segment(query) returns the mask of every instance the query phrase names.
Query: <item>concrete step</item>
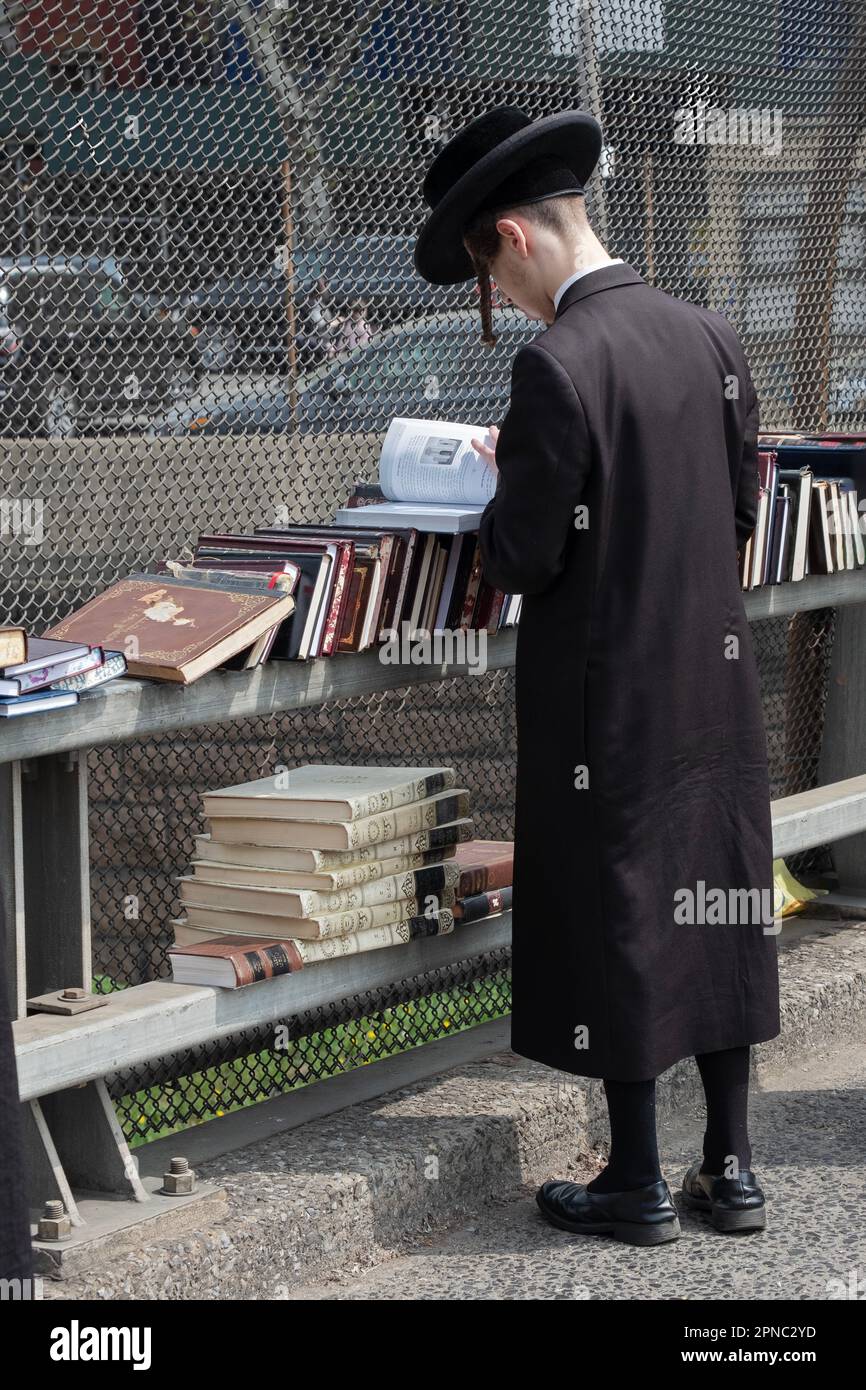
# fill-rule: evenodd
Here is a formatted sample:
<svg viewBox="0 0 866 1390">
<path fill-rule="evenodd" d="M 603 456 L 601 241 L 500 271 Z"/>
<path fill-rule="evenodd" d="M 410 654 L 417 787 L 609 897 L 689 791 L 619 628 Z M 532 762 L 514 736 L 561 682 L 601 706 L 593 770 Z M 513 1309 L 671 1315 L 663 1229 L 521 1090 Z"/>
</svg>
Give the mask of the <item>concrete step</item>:
<svg viewBox="0 0 866 1390">
<path fill-rule="evenodd" d="M 690 1105 L 661 1132 L 662 1167 L 678 1205 L 682 1233 L 679 1240 L 655 1249 L 638 1249 L 601 1237 L 571 1235 L 550 1225 L 536 1208 L 534 1183 L 528 1183 L 450 1231 L 422 1237 L 409 1249 L 365 1273 L 341 1275 L 288 1292 L 288 1300 L 364 1301 L 497 1300 L 821 1300 L 866 1298 L 866 1252 L 863 1199 L 866 1188 L 866 1050 L 858 1043 L 767 1074 L 752 1098 L 750 1124 L 754 1166 L 768 1201 L 766 1230 L 737 1237 L 717 1233 L 704 1216 L 685 1210 L 677 1193 L 684 1171 L 701 1153 L 703 1113 Z M 576 1163 L 572 1171 L 555 1173 L 586 1183 L 592 1165 Z"/>
</svg>

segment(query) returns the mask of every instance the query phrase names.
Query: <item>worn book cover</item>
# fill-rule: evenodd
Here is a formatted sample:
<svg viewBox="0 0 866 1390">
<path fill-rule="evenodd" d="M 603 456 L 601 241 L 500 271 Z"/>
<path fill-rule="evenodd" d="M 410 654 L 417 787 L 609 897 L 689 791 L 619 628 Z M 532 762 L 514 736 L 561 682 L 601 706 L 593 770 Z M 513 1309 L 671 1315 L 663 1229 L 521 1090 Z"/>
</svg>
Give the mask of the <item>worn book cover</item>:
<svg viewBox="0 0 866 1390">
<path fill-rule="evenodd" d="M 220 665 L 224 660 L 249 646 L 293 611 L 294 599 L 275 590 L 259 593 L 212 585 L 186 583 L 168 575 L 137 574 L 116 583 L 50 630 L 48 637 L 83 641 L 124 652 L 130 675 L 188 683 Z"/>
</svg>

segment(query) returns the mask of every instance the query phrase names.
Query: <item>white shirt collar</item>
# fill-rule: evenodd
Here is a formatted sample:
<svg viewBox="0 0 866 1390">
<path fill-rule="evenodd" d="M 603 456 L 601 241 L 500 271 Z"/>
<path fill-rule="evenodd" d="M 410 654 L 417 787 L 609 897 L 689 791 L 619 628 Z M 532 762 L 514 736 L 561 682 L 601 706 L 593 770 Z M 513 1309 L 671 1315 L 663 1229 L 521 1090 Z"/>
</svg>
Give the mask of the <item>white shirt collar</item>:
<svg viewBox="0 0 866 1390">
<path fill-rule="evenodd" d="M 559 302 L 566 289 L 573 283 L 584 276 L 612 264 L 623 264 L 622 258 L 615 258 L 610 261 L 598 262 L 574 273 L 565 280 L 558 288 L 554 296 L 554 302 L 555 312 L 558 308 Z"/>
</svg>

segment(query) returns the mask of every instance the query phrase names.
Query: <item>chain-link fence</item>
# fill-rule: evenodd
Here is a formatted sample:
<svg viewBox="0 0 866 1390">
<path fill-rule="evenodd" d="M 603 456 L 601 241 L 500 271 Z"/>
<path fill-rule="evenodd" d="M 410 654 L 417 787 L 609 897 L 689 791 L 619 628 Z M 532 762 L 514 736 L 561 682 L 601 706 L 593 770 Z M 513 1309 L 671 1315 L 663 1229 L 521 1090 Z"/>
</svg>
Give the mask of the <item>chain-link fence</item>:
<svg viewBox="0 0 866 1390">
<path fill-rule="evenodd" d="M 378 441 L 395 413 L 486 421 L 502 418 L 514 349 L 538 328 L 502 312 L 500 344 L 491 353 L 480 344 L 472 285 L 434 290 L 413 274 L 412 244 L 423 214 L 422 173 L 442 142 L 468 119 L 500 101 L 520 105 L 532 118 L 569 106 L 589 106 L 601 119 L 606 143 L 588 207 L 604 243 L 659 287 L 727 313 L 745 342 L 767 428 L 862 429 L 866 423 L 866 5 L 848 0 L 524 0 L 511 6 L 468 0 L 0 0 L 0 529 L 0 615 L 39 632 L 122 573 L 186 553 L 199 533 L 283 521 L 328 521 L 356 478 L 375 477 Z M 90 755 L 96 969 L 104 989 L 162 974 L 176 898 L 173 877 L 189 864 L 202 790 L 311 760 L 452 761 L 473 793 L 479 835 L 510 836 L 514 768 L 512 675 L 504 673 L 340 702 L 318 711 L 228 725 L 100 751 Z M 115 1079 L 128 1130 L 150 1134 L 214 1111 L 222 1087 L 233 1105 L 355 1062 L 398 1039 L 404 1046 L 507 1010 L 507 978 L 498 959 L 439 983 L 414 982 L 388 999 L 360 999 L 339 1018 L 312 1020 L 289 1059 L 268 1051 L 270 1039 L 255 1033 Z M 776 796 L 815 783 L 833 613 L 756 625 Z"/>
</svg>

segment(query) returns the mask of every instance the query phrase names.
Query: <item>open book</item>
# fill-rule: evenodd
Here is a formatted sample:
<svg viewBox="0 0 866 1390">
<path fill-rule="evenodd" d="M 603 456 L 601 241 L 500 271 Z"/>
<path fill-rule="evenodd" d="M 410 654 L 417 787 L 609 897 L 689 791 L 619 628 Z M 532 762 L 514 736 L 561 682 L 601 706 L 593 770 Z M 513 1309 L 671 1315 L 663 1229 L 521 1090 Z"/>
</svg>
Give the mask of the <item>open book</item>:
<svg viewBox="0 0 866 1390">
<path fill-rule="evenodd" d="M 389 526 L 408 527 L 454 534 L 477 529 L 482 511 L 495 492 L 497 476 L 484 457 L 471 446 L 472 437 L 481 439 L 492 448 L 494 441 L 483 427 L 399 416 L 392 421 L 384 439 L 379 462 L 379 485 L 387 500 L 357 508 L 341 508 L 336 515 L 336 522 L 379 529 Z"/>
</svg>

